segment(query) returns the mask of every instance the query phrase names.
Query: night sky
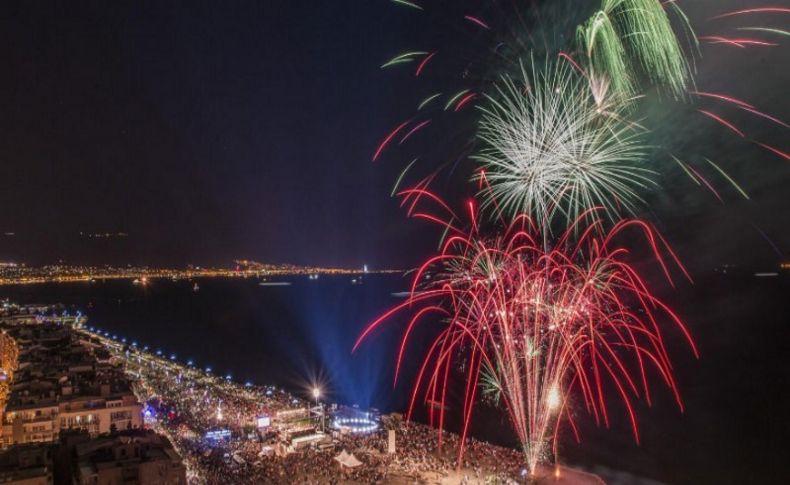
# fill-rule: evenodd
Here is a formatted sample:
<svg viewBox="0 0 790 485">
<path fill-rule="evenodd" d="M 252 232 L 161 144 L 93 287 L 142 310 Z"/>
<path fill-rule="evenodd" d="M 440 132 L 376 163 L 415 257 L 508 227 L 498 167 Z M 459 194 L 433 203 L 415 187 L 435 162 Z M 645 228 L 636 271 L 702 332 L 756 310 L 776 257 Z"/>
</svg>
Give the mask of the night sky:
<svg viewBox="0 0 790 485">
<path fill-rule="evenodd" d="M 2 1 L 0 41 L 0 259 L 36 265 L 56 263 L 230 266 L 235 258 L 308 265 L 407 269 L 436 250 L 439 234 L 433 225 L 409 220 L 389 191 L 402 169 L 418 153 L 425 158 L 409 175 L 419 176 L 441 166 L 433 187 L 457 207 L 470 196 L 475 113 L 471 108 L 446 125 L 438 121 L 407 146 L 390 146 L 377 162 L 370 160 L 384 136 L 413 114 L 420 98 L 460 85 L 467 74 L 485 82 L 503 71 L 493 56 L 479 56 L 486 34 L 462 19 L 468 5 L 489 20 L 506 5 L 528 3 L 546 15 L 526 18 L 514 32 L 493 25 L 512 47 L 528 36 L 553 52 L 569 44 L 573 27 L 599 0 L 434 0 L 452 14 L 441 16 L 419 13 L 386 0 L 120 1 Z M 588 461 L 617 462 L 619 449 L 661 466 L 645 474 L 681 483 L 774 483 L 787 466 L 790 303 L 787 272 L 776 278 L 755 278 L 754 272 L 775 272 L 782 261 L 790 262 L 790 162 L 754 144 L 753 139 L 790 153 L 789 130 L 739 109 L 705 100 L 697 106 L 677 104 L 649 93 L 643 107 L 659 187 L 646 193 L 640 214 L 665 236 L 694 279 L 671 289 L 654 265 L 643 274 L 689 323 L 704 357 L 698 361 L 676 346 L 678 384 L 688 398 L 684 422 L 666 399 L 642 420 L 646 447 L 634 448 L 629 434 L 612 434 L 615 446 L 594 446 L 597 431 L 582 450 Z M 746 48 L 703 44 L 696 65 L 698 90 L 727 93 L 790 123 L 790 36 L 773 36 L 778 46 Z M 308 326 L 287 328 L 308 342 L 346 351 L 337 325 L 363 325 L 355 319 L 377 301 L 343 289 L 296 300 L 283 314 Z M 685 0 L 681 2 L 699 36 L 738 34 L 737 26 L 788 28 L 789 15 L 710 20 L 720 12 L 769 4 L 788 6 L 787 0 Z M 209 311 L 198 315 L 209 325 L 244 321 L 243 304 L 258 305 L 248 312 L 262 321 L 276 312 L 267 300 L 220 294 L 215 309 L 231 309 L 218 320 Z M 399 52 L 438 49 L 446 59 L 417 84 L 412 70 L 383 70 L 378 67 Z M 183 333 L 152 331 L 145 338 L 173 338 L 172 347 L 192 339 L 200 349 L 252 359 L 263 370 L 256 353 L 228 352 L 226 345 L 207 346 L 189 316 Z M 51 286 L 52 291 L 98 291 L 99 303 L 120 313 L 121 296 L 139 287 L 121 286 Z M 176 308 L 169 297 L 149 314 L 129 312 L 126 329 L 140 331 L 136 319 L 173 330 L 174 319 L 160 308 Z M 723 201 L 693 182 L 667 155 L 672 152 L 705 172 Z M 39 287 L 19 286 L 6 292 L 19 301 L 40 301 L 49 297 Z M 716 112 L 745 130 L 743 139 L 696 111 L 697 107 Z M 748 201 L 703 160 L 713 159 L 747 191 Z M 245 344 L 255 343 L 241 326 L 228 325 L 230 336 Z M 285 349 L 279 330 L 259 337 Z M 173 284 L 187 302 L 197 297 L 190 284 L 180 289 Z M 199 295 L 212 295 L 210 286 L 230 283 L 206 281 Z M 127 237 L 91 238 L 93 233 L 126 233 Z M 710 481 L 679 475 L 691 468 Z M 141 297 L 123 304 L 145 307 L 150 300 Z M 622 468 L 649 470 L 636 461 Z M 723 265 L 738 267 L 724 275 Z"/>
<path fill-rule="evenodd" d="M 35 264 L 64 260 L 71 263 L 228 264 L 235 258 L 317 265 L 408 267 L 435 246 L 436 234 L 407 221 L 389 192 L 406 156 L 396 152 L 373 164 L 370 158 L 381 138 L 414 110 L 415 86 L 407 77 L 378 69 L 393 54 L 432 43 L 456 43 L 433 18 L 422 19 L 384 0 L 291 1 L 268 0 L 247 2 L 4 2 L 0 31 L 0 235 L 0 257 Z M 668 189 L 649 197 L 651 215 L 686 260 L 703 269 L 726 263 L 772 266 L 785 257 L 790 244 L 786 201 L 790 169 L 784 160 L 731 136 L 697 116 L 682 133 L 656 133 L 686 152 L 697 150 L 718 159 L 750 191 L 752 201 L 743 201 L 724 185 L 726 206 L 673 171 L 660 182 Z M 698 80 L 712 90 L 727 91 L 787 119 L 788 48 L 738 50 L 722 46 L 704 47 Z M 705 35 L 711 6 L 718 11 L 755 2 L 691 1 L 686 9 Z M 753 136 L 788 151 L 786 133 L 735 113 L 736 120 L 748 125 Z M 79 233 L 125 232 L 126 238 L 95 241 Z"/>
<path fill-rule="evenodd" d="M 374 166 L 370 158 L 380 135 L 388 130 L 396 81 L 377 68 L 383 55 L 399 45 L 400 27 L 389 18 L 390 6 L 355 0 L 309 3 L 284 0 L 246 2 L 167 2 L 82 2 L 78 3 L 6 2 L 0 28 L 0 55 L 5 69 L 0 84 L 0 230 L 17 234 L 0 240 L 0 257 L 32 262 L 50 262 L 61 258 L 71 262 L 211 263 L 226 264 L 238 256 L 268 261 L 356 266 L 390 263 L 409 228 L 401 223 L 397 202 L 387 196 L 399 168 Z M 79 232 L 128 232 L 128 240 L 96 243 L 79 238 Z"/>
</svg>

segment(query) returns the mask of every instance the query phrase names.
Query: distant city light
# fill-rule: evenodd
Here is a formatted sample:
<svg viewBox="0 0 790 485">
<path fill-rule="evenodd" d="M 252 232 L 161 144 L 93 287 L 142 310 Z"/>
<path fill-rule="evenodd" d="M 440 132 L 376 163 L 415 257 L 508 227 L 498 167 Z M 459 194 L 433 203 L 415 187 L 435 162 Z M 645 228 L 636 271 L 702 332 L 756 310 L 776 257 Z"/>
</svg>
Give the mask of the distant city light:
<svg viewBox="0 0 790 485">
<path fill-rule="evenodd" d="M 176 281 L 183 279 L 222 277 L 248 277 L 300 275 L 308 275 L 310 279 L 318 279 L 319 275 L 357 274 L 361 271 L 357 268 L 346 269 L 340 268 L 306 267 L 287 265 L 276 265 L 251 261 L 236 261 L 236 265 L 231 269 L 223 268 L 188 267 L 184 269 L 138 267 L 130 265 L 118 267 L 108 266 L 74 266 L 61 264 L 52 266 L 34 267 L 0 262 L 0 284 L 23 284 L 57 282 L 89 281 L 122 279 L 131 280 L 132 284 L 147 287 L 154 279 L 166 278 Z M 366 273 L 370 271 L 365 264 L 362 271 Z M 81 318 L 83 314 L 76 314 Z M 194 289 L 198 289 L 196 283 Z M 394 270 L 381 271 L 390 272 Z"/>
</svg>

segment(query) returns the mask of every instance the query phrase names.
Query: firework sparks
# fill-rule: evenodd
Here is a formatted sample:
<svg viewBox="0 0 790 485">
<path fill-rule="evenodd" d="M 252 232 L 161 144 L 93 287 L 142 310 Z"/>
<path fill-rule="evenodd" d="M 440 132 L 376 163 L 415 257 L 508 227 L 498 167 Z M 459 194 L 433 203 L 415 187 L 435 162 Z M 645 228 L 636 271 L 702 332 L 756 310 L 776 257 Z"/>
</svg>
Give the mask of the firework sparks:
<svg viewBox="0 0 790 485">
<path fill-rule="evenodd" d="M 753 14 L 763 14 L 767 13 L 776 14 L 790 14 L 790 8 L 776 7 L 760 7 L 758 8 L 754 8 L 735 11 L 722 14 L 712 17 L 712 19 L 718 19 L 735 16 Z"/>
<path fill-rule="evenodd" d="M 369 325 L 358 339 L 355 348 L 387 319 L 406 310 L 413 312 L 397 352 L 396 379 L 414 328 L 431 314 L 442 320 L 442 329 L 431 343 L 418 374 L 408 412 L 411 417 L 417 397 L 422 393 L 429 406 L 431 421 L 443 426 L 451 372 L 462 361 L 463 411 L 463 436 L 466 432 L 479 394 L 495 395 L 507 411 L 531 469 L 556 453 L 558 427 L 565 421 L 575 430 L 573 408 L 585 408 L 599 424 L 610 422 L 605 389 L 615 389 L 627 412 L 636 441 L 639 437 L 633 401 L 641 397 L 651 403 L 648 368 L 656 369 L 682 410 L 682 403 L 672 372 L 660 322 L 664 320 L 674 323 L 687 339 L 696 356 L 696 346 L 682 322 L 663 302 L 656 298 L 634 268 L 624 260 L 628 251 L 614 242 L 619 233 L 634 229 L 642 233 L 668 278 L 663 241 L 647 224 L 637 220 L 620 221 L 610 232 L 604 232 L 602 219 L 582 217 L 577 222 L 582 237 L 572 238 L 571 229 L 550 248 L 544 246 L 533 223 L 525 216 L 519 217 L 500 236 L 492 239 L 481 236 L 473 222 L 470 234 L 434 215 L 432 219 L 450 230 L 440 253 L 426 262 L 414 273 L 411 297 Z M 421 190 L 405 191 L 406 197 L 435 201 L 439 198 Z M 455 218 L 447 205 L 441 204 L 442 211 Z M 473 204 L 469 206 L 475 221 Z"/>
<path fill-rule="evenodd" d="M 409 121 L 404 122 L 397 127 L 391 132 L 387 136 L 380 144 L 377 149 L 374 155 L 372 160 L 375 161 L 377 160 L 383 151 L 389 144 L 395 136 L 403 130 L 412 120 L 407 120 Z"/>
<path fill-rule="evenodd" d="M 783 36 L 790 36 L 790 32 L 783 30 L 774 28 L 762 27 L 741 27 L 736 30 L 747 31 L 761 32 L 775 34 Z"/>
<path fill-rule="evenodd" d="M 474 16 L 468 15 L 466 15 L 465 18 L 467 20 L 478 26 L 487 30 L 490 30 L 490 26 L 485 22 L 479 18 Z"/>
<path fill-rule="evenodd" d="M 572 220 L 589 207 L 602 205 L 613 217 L 621 206 L 630 211 L 639 199 L 635 189 L 649 185 L 651 172 L 642 166 L 646 151 L 640 141 L 640 130 L 634 124 L 623 121 L 626 106 L 610 98 L 595 96 L 587 80 L 566 63 L 560 63 L 537 72 L 534 66 L 531 72 L 522 69 L 523 79 L 516 81 L 505 77 L 492 95 L 487 95 L 478 135 L 483 147 L 474 157 L 483 164 L 491 187 L 490 194 L 507 211 L 513 214 L 526 213 L 534 215 L 544 225 L 549 225 L 557 212 Z"/>
<path fill-rule="evenodd" d="M 608 76 L 615 90 L 627 98 L 635 93 L 635 74 L 641 72 L 658 85 L 667 87 L 677 97 L 682 97 L 691 81 L 691 70 L 671 24 L 666 10 L 672 10 L 681 21 L 694 45 L 696 40 L 686 16 L 674 2 L 664 5 L 659 0 L 603 0 L 601 9 L 578 29 L 578 41 L 585 50 L 591 66 L 591 70 Z"/>
<path fill-rule="evenodd" d="M 423 10 L 423 7 L 415 3 L 407 1 L 408 0 L 391 0 L 393 3 L 407 7 L 418 10 Z"/>
<path fill-rule="evenodd" d="M 431 120 L 426 120 L 419 123 L 413 128 L 400 140 L 399 144 L 403 144 L 405 142 L 414 134 L 421 129 L 429 124 L 430 124 Z"/>
<path fill-rule="evenodd" d="M 760 146 L 769 151 L 785 159 L 786 160 L 790 161 L 790 154 L 786 153 L 779 149 L 763 143 L 757 142 L 753 142 L 755 143 L 759 146 Z"/>
<path fill-rule="evenodd" d="M 745 134 L 733 124 L 720 116 L 705 110 L 698 110 L 699 112 L 708 117 L 737 134 L 741 137 L 745 137 Z"/>
<path fill-rule="evenodd" d="M 725 12 L 707 19 L 719 25 L 741 21 L 743 26 L 729 25 L 730 33 L 698 36 L 678 2 L 654 0 L 601 0 L 599 8 L 590 16 L 565 11 L 561 1 L 532 12 L 534 18 L 525 20 L 520 9 L 503 6 L 485 9 L 461 7 L 454 9 L 425 4 L 431 15 L 449 15 L 489 32 L 483 36 L 475 35 L 475 45 L 465 46 L 439 57 L 439 46 L 405 52 L 384 63 L 386 67 L 408 64 L 418 82 L 430 68 L 432 81 L 450 73 L 444 92 L 425 93 L 417 103 L 415 118 L 433 118 L 434 129 L 452 122 L 453 155 L 433 157 L 411 152 L 404 162 L 419 157 L 421 166 L 433 164 L 427 172 L 434 174 L 449 167 L 454 168 L 472 152 L 489 172 L 498 197 L 512 213 L 529 210 L 529 204 L 518 205 L 516 195 L 505 197 L 506 188 L 522 190 L 521 203 L 530 198 L 535 202 L 539 220 L 562 214 L 568 219 L 591 205 L 603 205 L 613 218 L 619 213 L 632 214 L 638 207 L 644 189 L 657 187 L 668 167 L 653 159 L 648 167 L 645 156 L 677 149 L 656 136 L 667 130 L 666 123 L 652 134 L 645 126 L 656 129 L 653 91 L 673 96 L 677 102 L 691 104 L 700 127 L 715 121 L 715 127 L 761 147 L 776 156 L 787 159 L 785 148 L 753 139 L 751 126 L 731 111 L 705 105 L 716 100 L 728 103 L 740 111 L 787 129 L 780 113 L 770 115 L 747 101 L 697 88 L 694 73 L 702 42 L 716 53 L 722 52 L 711 44 L 740 49 L 773 47 L 790 33 L 780 25 L 759 25 L 759 20 L 783 19 L 790 9 L 779 7 L 759 7 Z M 582 103 L 576 110 L 594 122 L 576 124 L 574 130 L 586 125 L 586 134 L 609 132 L 612 140 L 608 160 L 590 170 L 583 165 L 562 164 L 548 163 L 542 172 L 538 161 L 572 160 L 578 153 L 528 158 L 537 163 L 526 170 L 517 147 L 532 146 L 531 153 L 549 152 L 540 138 L 529 141 L 518 120 L 507 118 L 505 110 L 515 108 L 518 95 L 531 101 L 542 88 L 538 79 L 519 79 L 519 66 L 536 59 L 556 58 L 573 67 L 572 91 L 561 90 L 555 98 L 578 96 Z M 576 39 L 568 45 L 546 42 L 562 29 Z M 587 155 L 607 144 L 590 136 Z M 559 117 L 554 120 L 557 135 L 572 126 Z M 512 149 L 505 153 L 487 152 L 506 140 Z M 548 78 L 555 76 L 553 62 L 547 62 L 541 75 Z M 566 139 L 565 148 L 581 143 L 585 138 Z M 422 10 L 421 2 L 394 2 Z M 591 94 L 598 112 L 592 114 L 587 95 Z M 495 105 L 490 98 L 502 98 L 511 104 Z M 425 168 L 409 172 L 409 177 L 426 174 Z M 544 23 L 543 17 L 560 18 L 559 22 Z M 451 139 L 438 134 L 436 145 Z M 469 144 L 457 144 L 459 137 L 467 137 Z M 623 140 L 621 154 L 612 148 Z M 722 168 L 730 169 L 730 160 L 722 160 Z M 488 164 L 499 163 L 500 174 Z M 703 185 L 697 176 L 690 177 L 696 184 Z M 470 149 L 475 139 L 482 144 Z M 540 35 L 526 29 L 538 28 Z M 510 87 L 502 77 L 513 80 Z M 550 124 L 542 134 L 550 134 Z M 691 113 L 683 108 L 678 113 Z"/>
<path fill-rule="evenodd" d="M 428 55 L 422 60 L 418 66 L 417 70 L 415 72 L 415 77 L 419 77 L 425 68 L 428 63 L 437 53 L 436 50 Z"/>
<path fill-rule="evenodd" d="M 661 160 L 645 161 L 655 148 L 663 151 L 698 186 L 725 203 L 715 184 L 724 179 L 746 200 L 749 194 L 717 163 L 702 155 L 681 154 L 689 163 L 670 153 L 671 147 L 646 145 L 654 110 L 643 98 L 690 104 L 696 120 L 790 161 L 787 151 L 752 139 L 746 120 L 788 129 L 781 113 L 769 114 L 756 105 L 729 95 L 698 89 L 693 75 L 701 41 L 738 49 L 775 47 L 789 33 L 783 28 L 759 25 L 759 15 L 790 14 L 784 7 L 760 7 L 729 12 L 710 18 L 750 21 L 723 34 L 697 36 L 685 14 L 673 0 L 601 0 L 601 7 L 590 18 L 573 18 L 576 44 L 558 46 L 533 33 L 518 11 L 503 15 L 504 8 L 488 8 L 481 12 L 455 11 L 456 18 L 486 32 L 474 38 L 489 44 L 482 59 L 464 50 L 437 46 L 396 56 L 383 67 L 414 63 L 414 78 L 420 78 L 429 64 L 433 81 L 448 67 L 454 69 L 452 79 L 441 93 L 423 92 L 414 118 L 394 129 L 377 148 L 374 161 L 396 138 L 401 145 L 435 119 L 434 130 L 449 116 L 466 125 L 464 133 L 477 138 L 474 148 L 465 148 L 459 159 L 471 156 L 480 164 L 475 176 L 486 217 L 480 217 L 475 201 L 469 203 L 470 231 L 461 230 L 462 219 L 428 189 L 441 167 L 424 176 L 409 172 L 418 160 L 429 164 L 432 157 L 413 157 L 394 185 L 393 196 L 412 177 L 423 177 L 413 188 L 400 192 L 409 215 L 441 225 L 443 231 L 438 253 L 415 272 L 410 298 L 365 328 L 355 348 L 386 320 L 404 311 L 412 314 L 396 352 L 396 380 L 417 326 L 423 321 L 442 322 L 419 369 L 409 407 L 409 417 L 421 395 L 428 406 L 430 422 L 443 428 L 447 404 L 460 405 L 464 438 L 477 401 L 484 397 L 506 409 L 530 469 L 556 455 L 560 427 L 567 425 L 578 438 L 575 411 L 584 409 L 599 423 L 609 424 L 609 390 L 621 399 L 637 442 L 639 438 L 633 400 L 652 401 L 648 375 L 654 369 L 683 408 L 664 342 L 662 322 L 671 323 L 684 334 L 696 356 L 695 344 L 678 316 L 657 299 L 635 269 L 627 263 L 628 249 L 615 243 L 618 233 L 638 230 L 668 279 L 670 260 L 686 273 L 665 241 L 645 222 L 620 218 L 639 209 L 642 190 L 655 186 L 654 178 L 666 168 Z M 439 204 L 441 217 L 419 207 L 426 201 Z M 447 397 L 451 386 L 464 388 L 458 403 Z M 418 3 L 394 0 L 398 4 L 422 10 Z M 555 240 L 553 230 L 560 226 L 565 229 Z M 453 60 L 460 55 L 470 57 L 459 63 Z M 725 49 L 705 46 L 718 54 Z"/>
<path fill-rule="evenodd" d="M 428 105 L 434 100 L 441 96 L 443 94 L 441 93 L 436 93 L 426 98 L 422 101 L 421 102 L 418 107 L 418 111 L 422 110 L 424 108 Z"/>
<path fill-rule="evenodd" d="M 702 36 L 698 39 L 706 41 L 712 44 L 722 44 L 729 45 L 741 48 L 745 48 L 749 46 L 774 47 L 779 45 L 778 44 L 755 39 L 741 38 L 730 38 L 719 36 Z"/>
<path fill-rule="evenodd" d="M 414 52 L 409 52 L 401 54 L 395 57 L 384 63 L 381 67 L 383 69 L 393 66 L 401 64 L 413 62 L 417 57 L 428 55 L 427 52 L 416 51 Z"/>
</svg>

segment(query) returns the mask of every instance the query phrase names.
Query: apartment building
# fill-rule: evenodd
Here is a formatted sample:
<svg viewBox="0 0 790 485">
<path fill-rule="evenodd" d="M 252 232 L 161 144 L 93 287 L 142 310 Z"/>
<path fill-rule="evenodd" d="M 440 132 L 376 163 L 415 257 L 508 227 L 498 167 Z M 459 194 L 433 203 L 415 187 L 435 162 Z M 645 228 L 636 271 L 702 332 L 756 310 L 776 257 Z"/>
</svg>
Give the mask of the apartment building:
<svg viewBox="0 0 790 485">
<path fill-rule="evenodd" d="M 4 329 L 15 341 L 18 347 L 18 360 L 3 413 L 0 446 L 5 447 L 16 444 L 56 441 L 61 430 L 84 429 L 94 436 L 113 431 L 139 428 L 142 424 L 142 407 L 134 395 L 122 370 L 107 358 L 106 351 L 96 342 L 64 325 L 51 323 L 36 325 L 14 326 Z"/>
</svg>

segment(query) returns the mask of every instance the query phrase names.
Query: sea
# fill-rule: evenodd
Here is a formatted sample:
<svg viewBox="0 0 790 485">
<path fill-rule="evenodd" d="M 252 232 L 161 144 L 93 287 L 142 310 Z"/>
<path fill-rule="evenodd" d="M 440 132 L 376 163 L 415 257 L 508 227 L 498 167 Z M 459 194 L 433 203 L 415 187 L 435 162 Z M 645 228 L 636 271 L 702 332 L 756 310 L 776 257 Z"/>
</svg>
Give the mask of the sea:
<svg viewBox="0 0 790 485">
<path fill-rule="evenodd" d="M 320 386 L 327 401 L 399 413 L 407 407 L 411 386 L 431 335 L 441 328 L 441 322 L 426 321 L 412 337 L 398 381 L 394 382 L 394 365 L 407 319 L 399 316 L 383 323 L 353 352 L 354 344 L 364 328 L 378 316 L 402 302 L 410 282 L 404 276 L 368 274 L 361 277 L 320 275 L 317 279 L 301 276 L 277 278 L 263 284 L 256 278 L 178 280 L 156 279 L 143 286 L 124 280 L 0 287 L 0 297 L 19 303 L 61 303 L 88 316 L 88 325 L 182 362 L 189 362 L 240 383 L 274 384 L 309 399 L 312 387 Z M 657 375 L 653 375 L 652 405 L 636 404 L 640 442 L 635 441 L 625 411 L 611 388 L 609 424 L 595 422 L 580 403 L 573 412 L 582 438 L 579 443 L 566 425 L 561 432 L 560 460 L 597 472 L 613 483 L 727 484 L 754 483 L 789 483 L 790 467 L 790 279 L 786 273 L 758 276 L 748 271 L 714 271 L 672 288 L 668 286 L 661 295 L 689 325 L 701 352 L 697 360 L 679 332 L 667 325 L 665 335 L 683 401 L 682 412 Z M 516 446 L 503 411 L 490 403 L 480 403 L 470 430 L 472 436 L 506 446 Z M 457 409 L 450 408 L 449 428 L 458 429 Z M 425 419 L 424 409 L 418 405 L 416 419 Z"/>
</svg>

